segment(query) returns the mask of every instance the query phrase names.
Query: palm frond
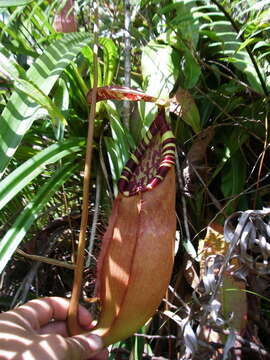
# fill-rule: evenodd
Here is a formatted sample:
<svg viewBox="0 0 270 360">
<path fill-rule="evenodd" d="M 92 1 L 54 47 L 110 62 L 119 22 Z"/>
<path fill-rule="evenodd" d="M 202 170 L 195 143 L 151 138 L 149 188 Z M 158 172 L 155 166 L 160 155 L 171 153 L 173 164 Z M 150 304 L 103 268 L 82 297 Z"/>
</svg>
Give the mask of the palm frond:
<svg viewBox="0 0 270 360">
<path fill-rule="evenodd" d="M 34 120 L 44 116 L 44 110 L 40 108 L 36 102 L 30 100 L 28 96 L 21 92 L 14 92 L 2 114 L 0 121 L 2 132 L 0 136 L 0 173 L 2 175 L 11 157 L 12 157 L 26 132 L 31 126 Z M 77 33 L 75 34 L 68 34 L 61 39 L 57 40 L 51 45 L 47 49 L 30 68 L 26 74 L 27 78 L 40 88 L 44 94 L 48 95 L 56 81 L 64 70 L 73 60 L 80 51 L 83 46 L 89 42 L 89 34 Z"/>
</svg>

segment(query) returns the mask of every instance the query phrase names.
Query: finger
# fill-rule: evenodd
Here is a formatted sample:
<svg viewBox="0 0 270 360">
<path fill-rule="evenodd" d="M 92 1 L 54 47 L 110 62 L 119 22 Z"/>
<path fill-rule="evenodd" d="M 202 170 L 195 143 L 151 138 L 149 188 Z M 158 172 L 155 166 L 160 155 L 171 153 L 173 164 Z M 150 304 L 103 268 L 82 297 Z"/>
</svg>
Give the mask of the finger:
<svg viewBox="0 0 270 360">
<path fill-rule="evenodd" d="M 69 300 L 64 298 L 56 297 L 47 297 L 44 298 L 32 300 L 15 310 L 23 315 L 33 329 L 38 329 L 48 323 L 53 319 L 58 320 L 66 320 L 68 312 L 69 304 Z M 79 307 L 78 316 L 79 322 L 83 327 L 87 327 L 92 322 L 92 318 L 90 314 L 84 307 L 80 305 Z"/>
<path fill-rule="evenodd" d="M 53 321 L 55 322 L 50 322 L 39 329 L 37 329 L 37 333 L 41 335 L 50 334 L 58 334 L 64 337 L 68 337 L 69 335 L 68 333 L 66 321 Z"/>
<path fill-rule="evenodd" d="M 67 344 L 68 342 L 69 354 L 69 358 L 72 359 L 80 359 L 85 360 L 91 358 L 103 349 L 103 344 L 101 339 L 99 336 L 91 334 L 86 334 L 84 335 L 77 335 L 72 337 L 66 338 Z"/>
<path fill-rule="evenodd" d="M 79 304 L 78 311 L 78 320 L 80 325 L 88 331 L 94 327 L 93 320 L 93 318 L 89 311 L 83 306 Z"/>
<path fill-rule="evenodd" d="M 38 329 L 49 322 L 51 319 L 66 320 L 69 303 L 67 299 L 60 298 L 56 297 L 52 297 L 50 298 L 45 298 L 32 300 L 23 305 L 17 309 L 13 310 L 24 316 L 25 320 L 27 320 L 33 329 Z"/>
</svg>

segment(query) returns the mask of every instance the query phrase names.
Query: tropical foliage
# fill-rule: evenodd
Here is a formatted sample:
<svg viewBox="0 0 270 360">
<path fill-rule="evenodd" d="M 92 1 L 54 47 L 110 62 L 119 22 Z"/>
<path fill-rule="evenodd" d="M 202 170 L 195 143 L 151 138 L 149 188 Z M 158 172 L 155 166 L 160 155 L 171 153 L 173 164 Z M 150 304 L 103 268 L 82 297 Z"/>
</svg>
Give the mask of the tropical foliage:
<svg viewBox="0 0 270 360">
<path fill-rule="evenodd" d="M 113 346 L 110 359 L 149 359 L 160 356 L 170 359 L 184 359 L 200 357 L 218 359 L 237 358 L 236 346 L 243 356 L 269 358 L 269 346 L 265 335 L 269 333 L 269 243 L 268 212 L 254 212 L 241 222 L 236 211 L 259 210 L 269 206 L 269 135 L 270 49 L 270 0 L 140 0 L 131 0 L 128 8 L 123 1 L 99 0 L 98 86 L 124 85 L 128 74 L 130 86 L 163 100 L 173 99 L 167 115 L 177 141 L 177 186 L 176 209 L 178 220 L 173 278 L 165 300 L 156 316 L 134 337 Z M 82 197 L 82 176 L 90 106 L 86 96 L 94 81 L 93 31 L 95 19 L 91 2 L 80 0 L 74 2 L 77 32 L 66 33 L 58 32 L 55 19 L 63 6 L 63 0 L 0 0 L 1 18 L 0 73 L 0 234 L 1 306 L 3 310 L 37 296 L 52 295 L 69 296 L 72 282 L 72 269 L 68 269 L 78 235 Z M 155 116 L 155 105 L 148 103 L 131 103 L 129 108 L 120 102 L 109 101 L 97 103 L 94 132 L 88 238 L 96 239 L 93 251 L 87 252 L 83 296 L 93 297 L 96 258 L 114 197 L 117 193 L 117 180 L 130 153 L 148 129 Z M 239 249 L 237 241 L 229 251 L 224 239 L 232 240 L 235 227 L 241 233 L 237 239 L 248 244 Z M 60 260 L 65 265 L 36 263 L 34 254 Z M 240 321 L 230 320 L 230 312 L 238 313 Z M 131 20 L 128 32 L 124 30 L 125 18 Z M 244 240 L 243 229 L 247 225 L 248 239 Z M 25 258 L 17 251 L 18 247 L 27 253 Z M 131 69 L 124 65 L 130 55 Z M 223 287 L 223 294 L 216 294 L 221 283 Z M 132 45 L 130 49 L 125 47 L 127 37 Z M 230 273 L 224 264 L 234 266 Z M 208 265 L 207 255 L 214 261 Z"/>
</svg>

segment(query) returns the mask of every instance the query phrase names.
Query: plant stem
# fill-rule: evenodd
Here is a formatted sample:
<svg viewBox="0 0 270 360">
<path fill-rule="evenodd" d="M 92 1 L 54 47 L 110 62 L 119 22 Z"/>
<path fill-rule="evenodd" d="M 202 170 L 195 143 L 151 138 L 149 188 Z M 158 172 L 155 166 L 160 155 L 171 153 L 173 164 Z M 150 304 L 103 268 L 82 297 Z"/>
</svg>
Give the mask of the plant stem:
<svg viewBox="0 0 270 360">
<path fill-rule="evenodd" d="M 94 71 L 94 77 L 91 107 L 90 114 L 88 120 L 88 131 L 84 173 L 83 192 L 82 214 L 78 247 L 77 252 L 77 257 L 73 283 L 72 293 L 68 315 L 68 330 L 71 336 L 81 333 L 83 331 L 78 323 L 77 315 L 78 311 L 79 300 L 81 292 L 82 279 L 84 264 L 85 241 L 86 237 L 86 232 L 88 221 L 88 204 L 90 191 L 89 190 L 91 175 L 92 148 L 94 131 L 94 121 L 96 113 L 96 101 L 98 77 L 98 11 L 99 1 L 96 0 L 93 4 L 95 18 L 94 31 L 93 63 Z"/>
<path fill-rule="evenodd" d="M 94 244 L 96 233 L 97 224 L 99 216 L 100 197 L 101 191 L 101 170 L 99 166 L 98 166 L 97 170 L 96 179 L 96 192 L 95 205 L 93 217 L 91 233 L 89 242 L 88 251 L 88 256 L 86 262 L 86 268 L 89 268 L 91 264 L 93 246 Z"/>
<path fill-rule="evenodd" d="M 131 83 L 131 76 L 130 78 L 131 71 L 131 67 L 130 52 L 131 48 L 130 29 L 131 16 L 130 13 L 130 1 L 128 0 L 124 0 L 125 17 L 124 24 L 124 57 L 124 66 L 125 82 L 125 86 L 130 87 Z M 124 111 L 124 122 L 127 129 L 131 128 L 130 127 L 130 101 L 124 101 L 123 105 Z"/>
</svg>

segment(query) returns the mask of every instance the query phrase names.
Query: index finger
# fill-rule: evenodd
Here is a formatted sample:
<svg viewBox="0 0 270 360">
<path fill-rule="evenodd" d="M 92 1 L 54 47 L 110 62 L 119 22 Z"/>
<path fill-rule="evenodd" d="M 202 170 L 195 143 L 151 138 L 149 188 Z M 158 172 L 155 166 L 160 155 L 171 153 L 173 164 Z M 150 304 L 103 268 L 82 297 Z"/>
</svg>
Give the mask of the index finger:
<svg viewBox="0 0 270 360">
<path fill-rule="evenodd" d="M 65 320 L 67 319 L 69 304 L 69 300 L 64 298 L 58 297 L 47 297 L 44 298 L 32 300 L 21 306 L 13 311 L 22 315 L 27 322 L 28 322 L 30 327 L 36 330 L 48 323 L 52 320 Z M 82 327 L 89 327 L 90 323 L 92 322 L 92 318 L 89 312 L 83 306 L 79 305 L 78 312 L 78 321 Z"/>
</svg>

